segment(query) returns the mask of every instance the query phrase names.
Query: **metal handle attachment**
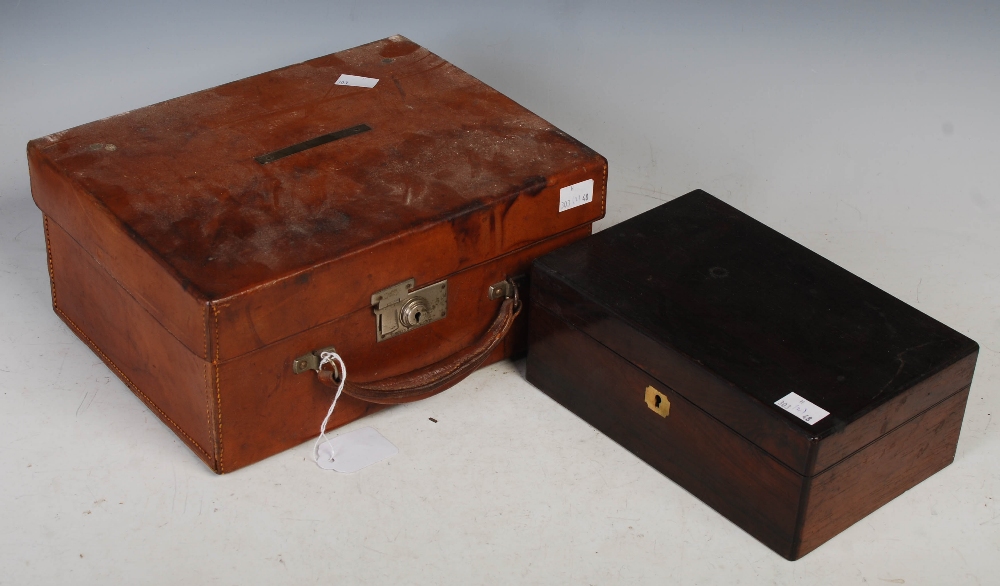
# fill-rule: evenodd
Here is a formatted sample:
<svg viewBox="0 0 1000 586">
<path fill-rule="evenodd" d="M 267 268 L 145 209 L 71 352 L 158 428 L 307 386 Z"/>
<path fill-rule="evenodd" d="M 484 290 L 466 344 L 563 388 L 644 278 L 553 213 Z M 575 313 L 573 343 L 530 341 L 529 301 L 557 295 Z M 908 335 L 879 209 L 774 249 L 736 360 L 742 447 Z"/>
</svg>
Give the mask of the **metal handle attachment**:
<svg viewBox="0 0 1000 586">
<path fill-rule="evenodd" d="M 332 346 L 321 348 L 297 358 L 293 361 L 292 368 L 294 374 L 299 374 L 308 370 L 313 370 L 318 371 L 322 353 L 327 352 L 336 353 L 336 349 Z M 330 363 L 336 372 L 338 369 L 336 363 Z M 339 380 L 339 371 L 336 375 Z"/>
<path fill-rule="evenodd" d="M 370 403 L 394 404 L 414 401 L 432 396 L 458 383 L 481 366 L 497 346 L 506 336 L 522 308 L 522 304 L 517 287 L 513 280 L 508 280 L 509 288 L 493 323 L 474 344 L 438 362 L 408 373 L 376 381 L 362 382 L 344 381 L 343 393 Z M 327 370 L 317 370 L 317 378 L 325 385 L 336 388 L 340 385 L 339 372 Z M 321 351 L 317 351 L 312 354 L 318 356 Z"/>
</svg>

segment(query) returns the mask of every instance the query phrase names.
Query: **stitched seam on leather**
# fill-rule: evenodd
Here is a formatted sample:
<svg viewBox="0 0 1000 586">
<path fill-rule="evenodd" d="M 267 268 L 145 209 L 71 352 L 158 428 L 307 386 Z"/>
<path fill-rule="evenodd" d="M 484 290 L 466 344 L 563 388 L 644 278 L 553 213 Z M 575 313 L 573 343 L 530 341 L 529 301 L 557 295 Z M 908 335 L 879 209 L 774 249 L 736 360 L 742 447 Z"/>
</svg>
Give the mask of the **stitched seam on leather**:
<svg viewBox="0 0 1000 586">
<path fill-rule="evenodd" d="M 50 285 L 53 308 L 58 311 L 58 307 L 56 293 L 56 289 L 52 256 L 49 234 L 48 219 L 47 215 L 43 215 L 43 227 L 46 245 L 47 260 L 50 279 Z"/>
<path fill-rule="evenodd" d="M 58 307 L 53 259 L 49 234 L 48 217 L 43 214 L 43 227 L 45 235 L 49 277 L 54 311 L 63 318 L 91 349 L 99 355 L 105 363 L 115 371 L 127 386 L 143 400 L 148 406 L 161 415 L 161 418 L 179 433 L 190 441 L 192 445 L 209 459 L 213 457 L 205 450 L 161 409 L 126 376 L 117 366 L 82 330 L 67 314 Z M 207 356 L 207 337 L 206 339 L 206 358 Z M 210 421 L 208 430 L 212 429 Z M 208 405 L 212 405 L 209 398 Z"/>
<path fill-rule="evenodd" d="M 126 286 L 117 276 L 113 274 L 96 258 L 92 252 L 77 239 L 74 235 L 70 233 L 57 222 L 54 223 L 101 268 L 105 275 L 111 279 L 153 319 L 170 335 L 186 348 L 190 352 L 194 355 L 198 356 L 196 350 L 183 341 L 176 333 L 169 328 L 142 302 Z M 207 349 L 207 333 L 203 333 L 206 350 L 204 355 L 198 357 L 205 360 L 210 360 Z M 43 222 L 47 231 L 48 216 L 43 213 Z M 207 329 L 207 322 L 205 326 Z"/>
<path fill-rule="evenodd" d="M 205 327 L 202 328 L 203 338 L 203 352 L 207 363 L 203 368 L 203 378 L 205 386 L 206 398 L 206 421 L 207 429 L 211 437 L 216 460 L 216 464 L 218 464 L 218 441 L 214 429 L 212 415 L 212 387 L 209 381 L 209 372 L 205 371 L 204 368 L 211 369 L 211 359 L 209 354 L 208 339 L 208 325 L 207 327 L 208 309 L 206 305 L 206 309 L 203 315 L 203 323 Z"/>
<path fill-rule="evenodd" d="M 217 463 L 219 462 L 218 445 L 218 439 L 214 429 L 212 413 L 213 401 L 213 388 L 212 384 L 209 380 L 210 376 L 209 372 L 203 371 L 203 376 L 205 384 L 206 398 L 206 406 L 207 428 L 212 439 L 213 449 Z M 207 362 L 205 368 L 212 369 L 211 357 L 209 353 L 208 340 L 208 319 L 209 305 L 206 305 L 204 319 L 206 325 L 204 335 L 204 355 Z"/>
<path fill-rule="evenodd" d="M 215 359 L 213 365 L 214 371 L 216 398 L 217 429 L 216 442 L 218 468 L 220 473 L 224 473 L 223 457 L 224 449 L 223 444 L 222 421 L 221 395 L 219 359 L 220 345 L 220 340 L 218 320 L 218 310 L 215 305 L 211 305 L 214 321 L 214 328 L 215 338 L 214 343 Z"/>
<path fill-rule="evenodd" d="M 96 344 L 93 340 L 89 338 L 67 314 L 56 307 L 55 310 L 73 329 L 108 366 L 112 368 L 123 382 L 149 406 L 159 414 L 162 420 L 166 422 L 185 438 L 198 450 L 208 458 L 213 457 L 178 425 L 144 393 L 138 388 Z"/>
<path fill-rule="evenodd" d="M 606 214 L 607 191 L 607 186 L 608 166 L 606 163 L 603 168 L 603 187 L 602 210 L 602 217 Z"/>
<path fill-rule="evenodd" d="M 151 407 L 180 434 L 189 440 L 194 447 L 203 453 L 207 458 L 211 458 L 210 454 L 206 451 L 162 410 L 130 380 L 96 344 L 93 340 L 89 338 L 69 316 L 58 307 L 54 271 L 54 266 L 49 235 L 48 217 L 43 215 L 43 229 L 45 234 L 48 268 L 50 279 L 50 285 L 54 311 L 64 319 L 85 342 L 94 351 L 116 372 L 126 385 Z"/>
</svg>

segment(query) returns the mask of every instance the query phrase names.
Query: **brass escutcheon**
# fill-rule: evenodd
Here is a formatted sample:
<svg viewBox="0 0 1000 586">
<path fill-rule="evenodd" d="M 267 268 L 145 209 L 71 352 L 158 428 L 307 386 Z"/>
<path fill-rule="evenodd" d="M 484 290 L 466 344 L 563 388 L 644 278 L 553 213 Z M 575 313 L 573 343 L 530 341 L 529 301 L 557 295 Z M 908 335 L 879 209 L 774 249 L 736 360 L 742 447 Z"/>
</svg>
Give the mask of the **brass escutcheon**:
<svg viewBox="0 0 1000 586">
<path fill-rule="evenodd" d="M 648 385 L 645 390 L 645 401 L 649 408 L 661 416 L 665 418 L 669 415 L 670 409 L 670 403 L 665 394 L 662 393 L 653 387 Z"/>
</svg>

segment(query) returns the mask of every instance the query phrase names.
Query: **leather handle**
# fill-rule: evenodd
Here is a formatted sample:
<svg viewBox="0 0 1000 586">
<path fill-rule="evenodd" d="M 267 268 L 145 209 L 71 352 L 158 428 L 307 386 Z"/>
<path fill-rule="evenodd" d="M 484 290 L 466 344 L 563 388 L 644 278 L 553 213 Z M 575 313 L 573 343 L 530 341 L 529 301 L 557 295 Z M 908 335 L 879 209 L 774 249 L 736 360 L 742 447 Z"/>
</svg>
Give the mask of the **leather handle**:
<svg viewBox="0 0 1000 586">
<path fill-rule="evenodd" d="M 512 280 L 508 280 L 511 286 L 512 295 L 504 300 L 496 318 L 484 335 L 472 345 L 438 362 L 414 371 L 376 381 L 358 383 L 349 380 L 345 382 L 343 392 L 360 400 L 381 404 L 395 404 L 415 401 L 435 395 L 453 386 L 478 369 L 509 331 L 522 306 L 517 288 Z M 318 377 L 322 383 L 336 389 L 340 382 L 331 370 L 319 370 Z"/>
</svg>

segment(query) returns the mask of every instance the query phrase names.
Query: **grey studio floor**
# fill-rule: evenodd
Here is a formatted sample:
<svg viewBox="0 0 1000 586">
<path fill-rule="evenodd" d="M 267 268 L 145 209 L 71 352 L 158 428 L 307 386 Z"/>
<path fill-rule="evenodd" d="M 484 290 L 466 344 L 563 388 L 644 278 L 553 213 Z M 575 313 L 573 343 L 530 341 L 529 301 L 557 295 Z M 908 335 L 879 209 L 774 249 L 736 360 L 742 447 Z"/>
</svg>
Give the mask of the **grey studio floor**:
<svg viewBox="0 0 1000 586">
<path fill-rule="evenodd" d="M 803 6 L 798 3 L 552 3 L 52 2 L 2 0 L 0 9 L 0 584 L 1000 584 L 1000 512 L 997 508 L 1000 395 L 1000 11 L 997 4 L 890 2 Z M 981 351 L 955 462 L 797 562 L 788 562 L 525 382 L 523 362 L 505 362 L 483 369 L 445 393 L 421 402 L 395 407 L 342 429 L 374 426 L 400 449 L 396 456 L 351 475 L 318 470 L 306 443 L 231 474 L 216 476 L 173 435 L 52 312 L 41 217 L 31 199 L 24 148 L 28 140 L 104 117 L 395 34 L 406 35 L 516 100 L 610 159 L 608 216 L 595 227 L 600 230 L 700 187 L 981 343 Z"/>
</svg>

